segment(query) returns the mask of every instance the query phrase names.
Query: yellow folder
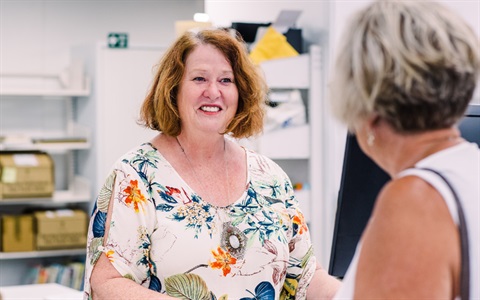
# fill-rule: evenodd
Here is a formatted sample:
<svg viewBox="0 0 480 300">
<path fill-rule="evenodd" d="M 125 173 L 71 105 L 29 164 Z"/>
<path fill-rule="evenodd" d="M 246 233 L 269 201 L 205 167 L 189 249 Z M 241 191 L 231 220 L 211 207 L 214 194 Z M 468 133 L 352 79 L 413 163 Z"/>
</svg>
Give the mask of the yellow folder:
<svg viewBox="0 0 480 300">
<path fill-rule="evenodd" d="M 263 61 L 268 60 L 280 58 L 284 58 L 291 57 L 299 55 L 299 54 L 288 42 L 285 36 L 270 26 L 262 37 L 251 51 L 250 56 L 254 63 L 259 64 Z"/>
</svg>

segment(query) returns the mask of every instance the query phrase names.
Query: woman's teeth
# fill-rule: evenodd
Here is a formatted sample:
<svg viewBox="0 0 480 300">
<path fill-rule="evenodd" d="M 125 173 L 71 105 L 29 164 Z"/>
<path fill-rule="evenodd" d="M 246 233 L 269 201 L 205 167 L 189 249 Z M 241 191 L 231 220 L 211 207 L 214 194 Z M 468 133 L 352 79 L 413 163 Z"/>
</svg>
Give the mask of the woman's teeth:
<svg viewBox="0 0 480 300">
<path fill-rule="evenodd" d="M 217 112 L 221 109 L 219 107 L 215 106 L 203 106 L 202 105 L 201 110 L 208 112 Z"/>
</svg>

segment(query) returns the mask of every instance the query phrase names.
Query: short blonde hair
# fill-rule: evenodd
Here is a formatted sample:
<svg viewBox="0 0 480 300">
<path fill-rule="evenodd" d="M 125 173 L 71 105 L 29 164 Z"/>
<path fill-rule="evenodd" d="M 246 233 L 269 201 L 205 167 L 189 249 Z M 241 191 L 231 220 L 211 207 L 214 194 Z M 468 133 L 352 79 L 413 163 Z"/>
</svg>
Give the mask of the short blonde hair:
<svg viewBox="0 0 480 300">
<path fill-rule="evenodd" d="M 265 111 L 264 107 L 268 90 L 265 81 L 249 58 L 246 46 L 239 35 L 235 36 L 223 29 L 204 29 L 197 32 L 187 32 L 177 39 L 173 45 L 167 50 L 160 62 L 150 90 L 142 105 L 140 118 L 143 125 L 171 136 L 178 136 L 181 131 L 181 122 L 178 109 L 177 98 L 180 83 L 185 70 L 185 63 L 188 56 L 198 45 L 205 44 L 212 45 L 225 55 L 232 68 L 239 96 L 237 112 L 232 120 L 228 125 L 225 133 L 231 133 L 234 138 L 242 138 L 252 136 L 262 131 Z"/>
<path fill-rule="evenodd" d="M 376 114 L 385 120 L 398 132 L 418 132 L 449 127 L 455 124 L 463 115 L 472 97 L 480 70 L 480 58 L 479 39 L 465 21 L 445 7 L 435 2 L 421 1 L 387 1 L 376 1 L 356 14 L 343 36 L 343 40 L 337 58 L 331 88 L 330 99 L 335 115 L 351 129 L 354 125 L 368 116 Z"/>
</svg>

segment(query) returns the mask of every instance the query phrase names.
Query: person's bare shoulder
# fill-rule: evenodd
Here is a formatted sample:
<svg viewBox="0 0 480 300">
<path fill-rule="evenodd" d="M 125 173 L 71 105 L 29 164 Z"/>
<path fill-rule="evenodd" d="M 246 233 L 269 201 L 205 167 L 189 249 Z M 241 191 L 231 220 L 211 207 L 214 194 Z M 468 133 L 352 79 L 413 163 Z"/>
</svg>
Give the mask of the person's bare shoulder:
<svg viewBox="0 0 480 300">
<path fill-rule="evenodd" d="M 429 184 L 419 177 L 413 176 L 407 176 L 392 181 L 385 186 L 379 195 L 370 221 L 365 231 L 362 241 L 363 245 L 358 268 L 356 295 L 363 297 L 377 296 L 382 297 L 445 298 L 451 298 L 452 284 L 452 278 L 457 278 L 459 265 L 459 248 L 457 228 L 441 195 Z"/>
</svg>

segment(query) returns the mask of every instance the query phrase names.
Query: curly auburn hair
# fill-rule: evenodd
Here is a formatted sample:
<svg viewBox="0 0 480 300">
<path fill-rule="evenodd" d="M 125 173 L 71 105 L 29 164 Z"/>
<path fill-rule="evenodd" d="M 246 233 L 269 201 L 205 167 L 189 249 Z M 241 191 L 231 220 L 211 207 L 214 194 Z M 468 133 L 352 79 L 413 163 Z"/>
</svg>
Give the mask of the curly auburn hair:
<svg viewBox="0 0 480 300">
<path fill-rule="evenodd" d="M 160 61 L 150 89 L 142 105 L 140 113 L 140 123 L 148 128 L 159 131 L 170 136 L 178 136 L 181 131 L 181 122 L 178 109 L 177 98 L 180 83 L 184 74 L 186 58 L 199 45 L 211 45 L 223 53 L 232 68 L 239 97 L 237 110 L 235 116 L 227 126 L 224 133 L 231 133 L 234 138 L 243 138 L 252 136 L 262 132 L 265 112 L 264 107 L 268 89 L 265 81 L 258 69 L 251 61 L 245 44 L 239 35 L 234 36 L 225 29 L 204 29 L 197 32 L 186 32 L 175 41 L 166 52 Z"/>
</svg>

